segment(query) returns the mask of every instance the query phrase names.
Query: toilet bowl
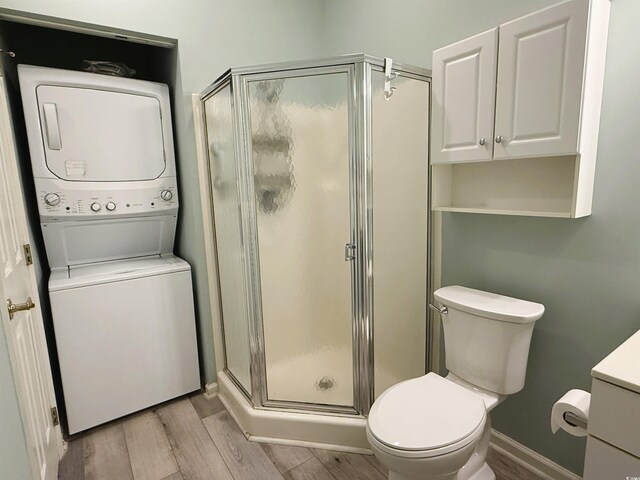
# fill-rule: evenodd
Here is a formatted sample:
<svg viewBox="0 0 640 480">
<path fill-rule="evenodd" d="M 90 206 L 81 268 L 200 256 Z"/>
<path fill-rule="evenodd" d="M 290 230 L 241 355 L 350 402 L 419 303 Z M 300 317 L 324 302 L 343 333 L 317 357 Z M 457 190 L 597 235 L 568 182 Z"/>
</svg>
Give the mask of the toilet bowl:
<svg viewBox="0 0 640 480">
<path fill-rule="evenodd" d="M 522 390 L 533 324 L 543 315 L 544 307 L 540 304 L 457 286 L 440 288 L 433 296 L 444 306 L 442 318 L 445 336 L 446 363 L 451 373 L 445 378 L 432 373 L 394 385 L 381 394 L 374 403 L 369 413 L 366 434 L 373 453 L 389 470 L 389 480 L 494 480 L 495 476 L 485 460 L 489 445 L 491 424 L 488 413 L 508 395 Z"/>
<path fill-rule="evenodd" d="M 484 431 L 487 420 L 486 406 L 480 396 L 434 373 L 430 373 L 425 376 L 400 383 L 390 388 L 379 397 L 371 409 L 367 426 L 367 437 L 376 457 L 391 470 L 390 479 L 454 479 L 461 468 L 467 463 Z"/>
</svg>

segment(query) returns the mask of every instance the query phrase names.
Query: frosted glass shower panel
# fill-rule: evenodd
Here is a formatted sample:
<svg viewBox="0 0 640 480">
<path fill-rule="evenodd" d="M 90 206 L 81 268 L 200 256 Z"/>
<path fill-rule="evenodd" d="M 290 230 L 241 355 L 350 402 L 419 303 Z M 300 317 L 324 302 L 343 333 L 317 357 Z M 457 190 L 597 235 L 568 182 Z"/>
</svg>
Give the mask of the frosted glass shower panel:
<svg viewBox="0 0 640 480">
<path fill-rule="evenodd" d="M 241 230 L 242 226 L 241 219 L 237 164 L 234 143 L 232 98 L 230 86 L 226 86 L 205 101 L 206 125 L 211 177 L 211 185 L 214 217 L 216 229 L 216 241 L 219 275 L 227 369 L 244 388 L 247 392 L 251 393 L 249 337 L 249 323 L 245 277 L 243 244 Z"/>
<path fill-rule="evenodd" d="M 427 248 L 427 196 L 429 83 L 400 75 L 392 81 L 396 89 L 389 101 L 384 100 L 384 73 L 373 70 L 372 75 L 372 136 L 373 259 L 374 291 L 373 299 L 374 371 L 375 398 L 392 385 L 404 380 L 422 375 L 425 371 Z"/>
<path fill-rule="evenodd" d="M 261 295 L 264 334 L 268 400 L 347 406 L 353 406 L 353 383 L 351 263 L 344 260 L 344 247 L 351 237 L 350 204 L 349 111 L 348 103 L 349 75 L 343 72 L 253 81 L 249 82 L 249 103 L 251 140 L 258 236 Z"/>
</svg>

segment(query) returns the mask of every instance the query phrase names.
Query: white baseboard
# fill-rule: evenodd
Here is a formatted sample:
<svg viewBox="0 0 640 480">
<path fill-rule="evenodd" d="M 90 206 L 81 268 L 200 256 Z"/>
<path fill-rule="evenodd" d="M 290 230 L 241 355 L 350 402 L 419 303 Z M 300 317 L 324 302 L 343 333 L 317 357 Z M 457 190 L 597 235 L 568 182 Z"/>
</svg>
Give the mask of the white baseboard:
<svg viewBox="0 0 640 480">
<path fill-rule="evenodd" d="M 505 435 L 492 429 L 491 438 L 491 447 L 500 454 L 505 456 L 536 475 L 546 480 L 581 480 L 581 477 L 570 471 Z"/>
<path fill-rule="evenodd" d="M 219 391 L 218 384 L 215 382 L 211 383 L 209 383 L 205 385 L 204 392 L 204 397 L 208 400 L 209 400 L 217 396 Z"/>
<path fill-rule="evenodd" d="M 342 452 L 359 454 L 362 455 L 373 455 L 373 452 L 369 449 L 322 443 L 309 442 L 300 440 L 293 440 L 277 438 L 249 436 L 247 440 L 259 443 L 265 443 L 299 447 L 303 447 L 311 449 L 319 449 Z"/>
<path fill-rule="evenodd" d="M 362 453 L 370 453 L 369 444 L 366 437 L 366 421 L 364 417 L 353 415 L 333 415 L 311 414 L 301 411 L 285 411 L 256 408 L 246 399 L 226 372 L 219 372 L 217 380 L 220 388 L 219 397 L 236 423 L 248 439 L 255 441 L 266 441 L 273 442 L 277 438 L 279 443 L 290 445 L 306 445 L 314 447 Z"/>
</svg>

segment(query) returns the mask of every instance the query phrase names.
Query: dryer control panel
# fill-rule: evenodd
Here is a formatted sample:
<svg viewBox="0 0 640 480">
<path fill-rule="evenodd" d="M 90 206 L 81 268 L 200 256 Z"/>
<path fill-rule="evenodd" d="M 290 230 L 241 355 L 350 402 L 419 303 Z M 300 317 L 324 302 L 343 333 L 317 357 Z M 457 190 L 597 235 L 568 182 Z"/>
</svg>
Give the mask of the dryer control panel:
<svg viewBox="0 0 640 480">
<path fill-rule="evenodd" d="M 82 188 L 69 188 L 68 182 L 59 181 L 48 179 L 36 179 L 39 211 L 41 218 L 46 218 L 46 222 L 98 218 L 152 215 L 161 214 L 165 215 L 177 212 L 178 206 L 177 186 L 174 177 L 150 182 L 148 186 L 140 185 L 145 182 L 137 182 L 135 187 L 119 185 L 112 183 L 94 183 L 90 189 L 87 183 L 82 184 Z"/>
</svg>

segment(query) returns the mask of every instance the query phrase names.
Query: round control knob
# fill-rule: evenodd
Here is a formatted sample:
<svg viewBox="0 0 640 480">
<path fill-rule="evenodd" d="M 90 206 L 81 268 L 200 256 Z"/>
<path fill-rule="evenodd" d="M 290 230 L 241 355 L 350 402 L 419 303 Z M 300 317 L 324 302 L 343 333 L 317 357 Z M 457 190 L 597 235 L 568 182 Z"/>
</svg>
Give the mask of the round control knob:
<svg viewBox="0 0 640 480">
<path fill-rule="evenodd" d="M 109 211 L 114 211 L 116 208 L 116 204 L 113 202 L 108 202 L 106 205 L 106 209 Z"/>
<path fill-rule="evenodd" d="M 162 190 L 160 195 L 163 200 L 168 201 L 172 199 L 173 195 L 173 193 L 169 190 Z"/>
<path fill-rule="evenodd" d="M 47 205 L 52 206 L 57 206 L 60 202 L 61 201 L 60 196 L 56 193 L 47 193 L 44 197 L 44 201 Z"/>
<path fill-rule="evenodd" d="M 95 202 L 90 205 L 90 209 L 94 212 L 99 212 L 101 209 L 101 205 L 98 203 Z"/>
</svg>

